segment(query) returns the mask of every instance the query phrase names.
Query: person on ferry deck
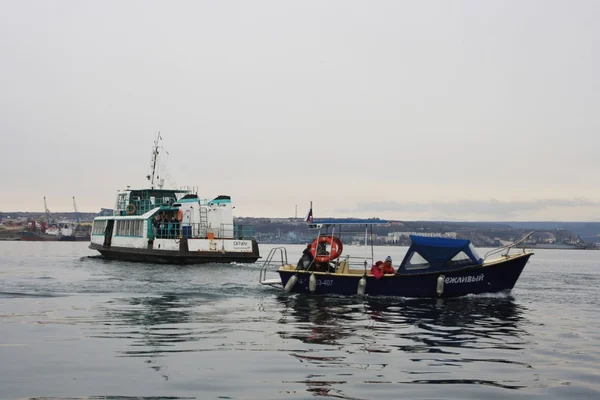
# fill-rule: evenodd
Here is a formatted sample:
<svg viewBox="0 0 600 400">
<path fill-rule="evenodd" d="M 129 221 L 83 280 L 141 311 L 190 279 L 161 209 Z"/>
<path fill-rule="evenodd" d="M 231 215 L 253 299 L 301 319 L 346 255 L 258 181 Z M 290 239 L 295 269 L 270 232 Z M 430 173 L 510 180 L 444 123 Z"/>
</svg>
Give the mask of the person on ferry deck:
<svg viewBox="0 0 600 400">
<path fill-rule="evenodd" d="M 160 228 L 161 218 L 161 214 L 159 213 L 154 217 L 152 221 L 154 236 L 158 238 L 160 237 Z"/>
<path fill-rule="evenodd" d="M 166 235 L 167 224 L 166 219 L 166 215 L 161 213 L 162 214 L 159 214 L 158 222 L 159 226 L 159 236 L 160 238 L 164 238 Z"/>
</svg>

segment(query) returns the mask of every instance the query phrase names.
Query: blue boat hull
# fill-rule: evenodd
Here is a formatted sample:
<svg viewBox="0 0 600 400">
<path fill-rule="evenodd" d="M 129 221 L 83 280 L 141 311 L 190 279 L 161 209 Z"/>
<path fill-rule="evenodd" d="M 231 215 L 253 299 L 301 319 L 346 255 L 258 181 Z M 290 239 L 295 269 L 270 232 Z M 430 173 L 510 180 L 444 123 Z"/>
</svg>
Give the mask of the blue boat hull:
<svg viewBox="0 0 600 400">
<path fill-rule="evenodd" d="M 534 253 L 527 253 L 489 264 L 440 273 L 406 274 L 387 275 L 379 279 L 366 275 L 366 282 L 365 295 L 376 296 L 396 296 L 416 298 L 432 298 L 439 297 L 444 298 L 457 297 L 472 294 L 492 293 L 508 291 L 513 288 L 530 257 Z M 341 274 L 314 273 L 316 280 L 316 291 L 310 292 L 309 288 L 309 279 L 312 272 L 287 270 L 280 269 L 279 274 L 284 288 L 291 277 L 297 274 L 298 280 L 290 291 L 297 293 L 330 294 L 343 295 L 356 295 L 361 275 Z M 437 279 L 443 275 L 442 293 L 438 294 L 439 283 Z"/>
</svg>

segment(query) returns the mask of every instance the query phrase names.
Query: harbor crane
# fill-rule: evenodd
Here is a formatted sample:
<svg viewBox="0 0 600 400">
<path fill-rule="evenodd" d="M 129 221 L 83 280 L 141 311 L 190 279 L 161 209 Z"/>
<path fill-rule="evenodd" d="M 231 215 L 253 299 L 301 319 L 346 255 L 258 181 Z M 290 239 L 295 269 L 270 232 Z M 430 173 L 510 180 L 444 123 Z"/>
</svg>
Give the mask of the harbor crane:
<svg viewBox="0 0 600 400">
<path fill-rule="evenodd" d="M 49 224 L 54 224 L 58 221 L 55 220 L 47 206 L 47 204 L 46 197 L 43 198 L 44 202 L 44 206 L 47 222 Z"/>
<path fill-rule="evenodd" d="M 81 223 L 79 214 L 77 208 L 75 198 L 73 195 L 73 205 L 77 222 L 78 225 L 82 224 Z"/>
</svg>

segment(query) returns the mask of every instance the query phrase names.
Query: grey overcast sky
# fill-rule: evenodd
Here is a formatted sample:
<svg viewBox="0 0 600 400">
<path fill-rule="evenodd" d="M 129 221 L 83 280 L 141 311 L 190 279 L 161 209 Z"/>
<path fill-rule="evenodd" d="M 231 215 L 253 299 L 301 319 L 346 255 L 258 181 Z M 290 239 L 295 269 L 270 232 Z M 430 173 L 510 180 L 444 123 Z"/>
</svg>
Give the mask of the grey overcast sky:
<svg viewBox="0 0 600 400">
<path fill-rule="evenodd" d="M 42 211 L 44 195 L 52 211 L 71 211 L 73 195 L 82 211 L 113 207 L 117 189 L 146 186 L 152 142 L 160 130 L 169 155 L 161 163 L 168 186 L 199 186 L 201 197 L 231 194 L 238 216 L 283 216 L 303 215 L 312 199 L 316 216 L 376 217 L 410 220 L 600 220 L 600 1 L 349 1 L 0 1 L 0 110 L 2 211 Z"/>
</svg>

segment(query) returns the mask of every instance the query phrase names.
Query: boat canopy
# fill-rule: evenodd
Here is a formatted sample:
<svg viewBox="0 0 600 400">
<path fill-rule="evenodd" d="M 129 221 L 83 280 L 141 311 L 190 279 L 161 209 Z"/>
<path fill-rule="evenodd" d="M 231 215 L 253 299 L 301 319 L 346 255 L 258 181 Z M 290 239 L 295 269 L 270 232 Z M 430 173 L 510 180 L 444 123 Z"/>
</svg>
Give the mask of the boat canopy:
<svg viewBox="0 0 600 400">
<path fill-rule="evenodd" d="M 479 256 L 469 240 L 432 237 L 426 237 L 411 235 L 411 245 L 399 268 L 399 273 L 407 273 L 440 272 L 453 270 L 470 266 L 479 265 L 483 263 L 483 259 Z"/>
</svg>

